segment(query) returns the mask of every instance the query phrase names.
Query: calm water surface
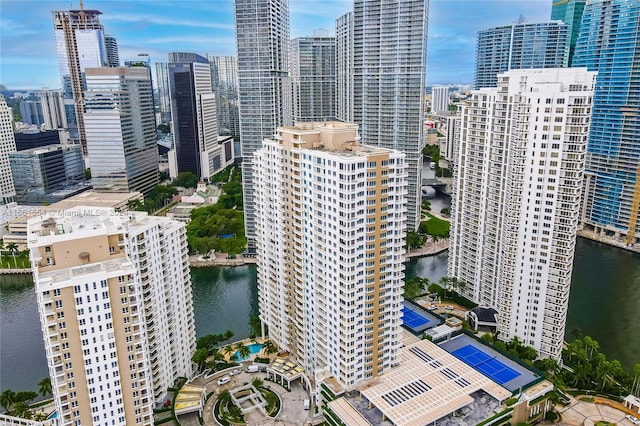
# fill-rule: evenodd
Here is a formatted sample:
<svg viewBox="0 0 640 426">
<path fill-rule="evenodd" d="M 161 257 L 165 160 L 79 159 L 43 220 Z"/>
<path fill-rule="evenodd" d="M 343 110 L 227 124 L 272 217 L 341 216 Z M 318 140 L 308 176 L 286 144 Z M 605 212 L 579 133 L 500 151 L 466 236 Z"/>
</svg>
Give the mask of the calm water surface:
<svg viewBox="0 0 640 426">
<path fill-rule="evenodd" d="M 567 323 L 567 332 L 576 327 L 598 340 L 610 359 L 619 359 L 627 369 L 640 361 L 640 256 L 587 240 L 578 239 Z M 0 276 L 0 390 L 37 390 L 37 382 L 48 374 L 31 276 Z M 192 269 L 193 293 L 196 331 L 197 336 L 231 330 L 235 335 L 233 340 L 247 337 L 249 333 L 247 324 L 249 316 L 257 313 L 256 266 L 244 266 L 235 268 L 225 267 Z M 416 259 L 407 264 L 406 277 L 421 276 L 436 282 L 447 272 L 447 253 Z"/>
</svg>

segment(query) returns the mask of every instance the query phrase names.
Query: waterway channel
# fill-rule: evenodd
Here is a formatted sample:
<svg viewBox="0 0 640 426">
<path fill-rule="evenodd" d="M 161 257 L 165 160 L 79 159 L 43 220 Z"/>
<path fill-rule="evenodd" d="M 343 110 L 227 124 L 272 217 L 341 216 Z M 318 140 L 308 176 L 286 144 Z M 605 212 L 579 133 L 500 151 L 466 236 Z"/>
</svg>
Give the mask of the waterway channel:
<svg viewBox="0 0 640 426">
<path fill-rule="evenodd" d="M 600 342 L 602 348 L 610 359 L 618 359 L 629 370 L 633 364 L 640 362 L 640 256 L 609 246 L 583 239 L 578 239 L 567 324 L 567 333 L 577 327 Z M 29 275 L 0 276 L 0 390 L 37 390 L 38 381 L 48 375 L 32 280 Z M 247 322 L 249 315 L 257 313 L 256 266 L 192 269 L 194 309 L 197 336 L 230 330 L 235 333 L 234 339 L 247 337 L 249 333 Z M 407 264 L 406 277 L 421 276 L 436 281 L 447 273 L 447 253 L 442 253 L 436 256 L 413 259 Z"/>
</svg>

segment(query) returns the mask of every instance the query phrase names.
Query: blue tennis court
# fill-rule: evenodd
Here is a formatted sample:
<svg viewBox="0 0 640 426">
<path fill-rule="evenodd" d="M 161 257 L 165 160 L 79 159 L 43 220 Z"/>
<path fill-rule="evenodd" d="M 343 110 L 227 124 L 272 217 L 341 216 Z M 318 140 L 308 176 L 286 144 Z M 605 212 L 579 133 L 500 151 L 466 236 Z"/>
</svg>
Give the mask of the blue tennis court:
<svg viewBox="0 0 640 426">
<path fill-rule="evenodd" d="M 402 314 L 402 320 L 405 325 L 412 329 L 417 329 L 429 323 L 430 320 L 420 315 L 414 311 L 403 306 L 401 310 Z"/>
<path fill-rule="evenodd" d="M 512 369 L 493 357 L 483 352 L 473 345 L 468 344 L 450 353 L 451 354 L 485 375 L 497 383 L 501 385 L 521 375 L 520 373 Z"/>
</svg>

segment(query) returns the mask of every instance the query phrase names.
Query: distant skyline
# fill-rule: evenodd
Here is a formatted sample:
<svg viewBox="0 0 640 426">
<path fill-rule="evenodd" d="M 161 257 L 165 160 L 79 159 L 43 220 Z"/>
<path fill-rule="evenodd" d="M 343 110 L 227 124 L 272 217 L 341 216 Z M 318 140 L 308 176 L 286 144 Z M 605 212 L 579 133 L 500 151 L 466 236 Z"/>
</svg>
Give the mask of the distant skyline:
<svg viewBox="0 0 640 426">
<path fill-rule="evenodd" d="M 114 36 L 118 41 L 121 63 L 139 53 L 149 53 L 153 62 L 165 62 L 170 51 L 186 51 L 219 56 L 236 54 L 233 0 L 206 1 L 202 0 L 162 1 L 141 0 L 137 1 L 97 1 L 85 0 L 84 9 L 96 9 L 102 12 L 100 19 L 105 28 L 105 33 Z M 550 19 L 552 0 L 430 0 L 426 85 L 473 83 L 476 36 L 479 30 L 514 23 L 521 15 L 529 22 L 540 22 Z M 56 55 L 51 10 L 69 10 L 71 2 L 52 0 L 28 1 L 0 0 L 0 83 L 10 89 L 60 88 L 60 79 Z M 312 35 L 314 29 L 323 28 L 335 33 L 335 20 L 353 8 L 353 0 L 290 0 L 291 38 Z M 79 8 L 79 2 L 73 1 L 72 8 Z"/>
</svg>

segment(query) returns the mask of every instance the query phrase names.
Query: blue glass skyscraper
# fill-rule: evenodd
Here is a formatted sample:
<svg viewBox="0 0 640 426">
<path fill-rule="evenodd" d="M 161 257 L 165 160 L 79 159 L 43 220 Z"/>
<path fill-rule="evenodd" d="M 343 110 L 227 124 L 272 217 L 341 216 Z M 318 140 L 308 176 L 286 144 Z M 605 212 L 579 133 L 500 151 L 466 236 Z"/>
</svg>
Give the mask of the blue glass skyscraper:
<svg viewBox="0 0 640 426">
<path fill-rule="evenodd" d="M 551 20 L 560 20 L 568 25 L 568 48 L 565 52 L 565 62 L 570 66 L 571 66 L 580 27 L 583 11 L 585 6 L 586 0 L 555 0 L 552 5 Z"/>
<path fill-rule="evenodd" d="M 638 227 L 638 214 L 640 199 L 640 2 L 636 0 L 590 0 L 585 7 L 580 32 L 576 47 L 573 66 L 599 71 L 595 91 L 585 171 L 585 196 L 583 207 L 582 221 L 585 228 L 629 244 L 640 242 L 640 235 Z"/>
<path fill-rule="evenodd" d="M 478 33 L 476 53 L 475 88 L 496 87 L 498 74 L 513 69 L 558 68 L 566 66 L 565 51 L 568 47 L 568 25 L 560 21 L 550 21 L 539 23 L 522 23 L 483 30 Z"/>
</svg>

